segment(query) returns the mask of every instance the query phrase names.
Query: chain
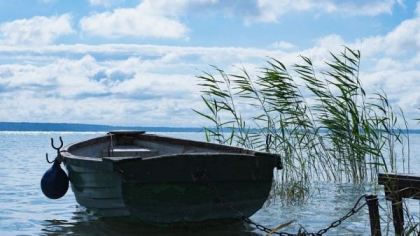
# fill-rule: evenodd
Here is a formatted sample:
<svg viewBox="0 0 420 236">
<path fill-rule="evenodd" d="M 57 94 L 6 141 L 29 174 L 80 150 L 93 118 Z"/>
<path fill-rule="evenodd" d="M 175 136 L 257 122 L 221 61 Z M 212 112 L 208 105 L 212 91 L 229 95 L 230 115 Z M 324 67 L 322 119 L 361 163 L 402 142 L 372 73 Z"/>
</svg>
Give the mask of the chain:
<svg viewBox="0 0 420 236">
<path fill-rule="evenodd" d="M 349 212 L 339 219 L 333 222 L 327 227 L 318 231 L 318 232 L 314 233 L 310 233 L 308 232 L 301 226 L 297 234 L 293 234 L 285 232 L 275 232 L 271 229 L 260 224 L 254 222 L 248 218 L 246 217 L 241 218 L 244 222 L 254 226 L 259 230 L 267 233 L 272 234 L 283 236 L 319 236 L 325 234 L 329 229 L 337 227 L 347 219 L 361 210 L 367 204 L 366 202 L 362 204 L 359 206 L 360 203 L 362 199 L 366 197 L 366 195 L 362 195 L 357 201 L 353 207 Z"/>
<path fill-rule="evenodd" d="M 367 205 L 367 202 L 364 202 L 363 204 L 359 206 L 359 204 L 363 198 L 366 198 L 366 194 L 363 195 L 359 197 L 359 198 L 351 210 L 345 215 L 338 220 L 337 220 L 333 222 L 326 228 L 319 230 L 317 234 L 320 235 L 321 235 L 327 232 L 329 229 L 334 228 L 338 226 L 344 221 L 361 210 L 363 207 Z"/>
<path fill-rule="evenodd" d="M 269 234 L 274 234 L 282 236 L 290 236 L 305 235 L 298 232 L 298 234 L 293 234 L 285 232 L 275 232 L 271 229 L 269 228 L 254 222 L 248 218 L 243 216 L 242 221 L 248 224 L 252 225 L 259 230 L 265 232 Z M 306 235 L 308 235 L 307 233 Z"/>
</svg>

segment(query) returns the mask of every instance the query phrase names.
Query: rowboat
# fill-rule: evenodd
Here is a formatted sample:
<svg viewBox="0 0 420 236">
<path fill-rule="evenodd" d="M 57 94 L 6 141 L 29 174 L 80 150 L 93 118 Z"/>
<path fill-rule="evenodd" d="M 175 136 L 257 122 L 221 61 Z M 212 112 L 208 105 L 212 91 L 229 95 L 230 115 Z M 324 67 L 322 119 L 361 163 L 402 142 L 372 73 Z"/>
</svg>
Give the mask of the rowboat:
<svg viewBox="0 0 420 236">
<path fill-rule="evenodd" d="M 60 154 L 67 171 L 72 190 L 78 203 L 99 217 L 129 216 L 144 222 L 159 223 L 194 222 L 210 220 L 237 219 L 250 216 L 260 209 L 268 198 L 273 181 L 273 169 L 281 169 L 281 161 L 278 155 L 223 145 L 160 136 L 137 131 L 119 131 L 109 133 L 103 136 L 72 144 L 61 150 Z"/>
</svg>

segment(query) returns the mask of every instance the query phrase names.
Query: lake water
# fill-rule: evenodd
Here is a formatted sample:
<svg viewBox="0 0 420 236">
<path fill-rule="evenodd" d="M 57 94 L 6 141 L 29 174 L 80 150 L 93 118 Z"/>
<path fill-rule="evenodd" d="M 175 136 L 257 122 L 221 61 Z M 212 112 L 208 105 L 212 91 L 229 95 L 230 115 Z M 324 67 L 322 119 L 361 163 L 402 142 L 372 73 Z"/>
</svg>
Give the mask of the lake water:
<svg viewBox="0 0 420 236">
<path fill-rule="evenodd" d="M 160 227 L 142 224 L 122 219 L 99 219 L 89 213 L 82 207 L 77 204 L 71 189 L 63 198 L 56 200 L 50 200 L 43 196 L 39 186 L 42 175 L 50 166 L 45 160 L 45 153 L 49 152 L 51 158 L 55 155 L 50 146 L 50 137 L 62 136 L 66 144 L 101 135 L 102 133 L 61 132 L 0 132 L 0 235 L 53 235 L 62 234 L 85 235 L 265 235 L 253 227 L 244 223 L 220 223 L 185 225 Z M 254 221 L 272 227 L 293 220 L 297 220 L 294 224 L 282 230 L 292 233 L 296 233 L 300 223 L 308 232 L 315 232 L 327 226 L 333 221 L 345 214 L 353 205 L 360 195 L 372 192 L 374 187 L 369 185 L 357 186 L 350 184 L 317 183 L 318 191 L 314 191 L 309 200 L 303 204 L 297 205 L 282 205 L 278 199 L 274 199 L 266 206 L 250 218 Z M 369 220 L 367 210 L 365 207 L 362 211 L 351 217 L 340 226 L 330 231 L 326 235 L 370 235 Z M 420 135 L 413 134 L 411 138 L 412 172 L 419 174 L 420 166 Z M 160 133 L 169 136 L 203 140 L 203 133 Z M 420 214 L 420 208 L 419 201 L 407 201 L 410 211 L 418 221 Z M 382 223 L 382 230 L 386 232 L 386 227 L 392 228 L 392 224 L 386 213 L 381 209 Z M 387 211 L 387 204 L 383 196 L 383 191 L 379 191 L 380 204 Z"/>
</svg>

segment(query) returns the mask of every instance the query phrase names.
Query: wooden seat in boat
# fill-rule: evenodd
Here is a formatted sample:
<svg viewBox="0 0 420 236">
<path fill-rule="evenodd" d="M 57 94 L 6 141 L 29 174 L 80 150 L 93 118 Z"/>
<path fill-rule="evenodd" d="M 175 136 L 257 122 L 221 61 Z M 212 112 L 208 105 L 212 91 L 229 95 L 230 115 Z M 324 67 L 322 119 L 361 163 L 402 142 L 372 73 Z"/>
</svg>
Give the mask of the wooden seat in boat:
<svg viewBox="0 0 420 236">
<path fill-rule="evenodd" d="M 143 158 L 148 157 L 155 156 L 157 155 L 157 151 L 148 149 L 143 147 L 135 146 L 114 146 L 113 148 L 109 149 L 103 150 L 103 158 L 112 159 L 116 158 L 117 159 L 121 157 L 139 157 Z"/>
</svg>

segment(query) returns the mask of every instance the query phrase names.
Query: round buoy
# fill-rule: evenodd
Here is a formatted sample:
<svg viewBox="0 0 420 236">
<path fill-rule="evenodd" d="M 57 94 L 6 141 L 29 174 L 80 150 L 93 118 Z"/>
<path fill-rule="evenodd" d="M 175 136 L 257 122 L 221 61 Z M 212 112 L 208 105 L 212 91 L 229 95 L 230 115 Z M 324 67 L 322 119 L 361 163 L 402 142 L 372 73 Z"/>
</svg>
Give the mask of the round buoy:
<svg viewBox="0 0 420 236">
<path fill-rule="evenodd" d="M 59 161 L 55 159 L 53 166 L 46 171 L 43 176 L 41 180 L 41 189 L 45 196 L 52 199 L 56 199 L 60 198 L 65 195 L 68 189 L 69 185 L 69 180 L 67 175 L 61 167 Z"/>
</svg>

